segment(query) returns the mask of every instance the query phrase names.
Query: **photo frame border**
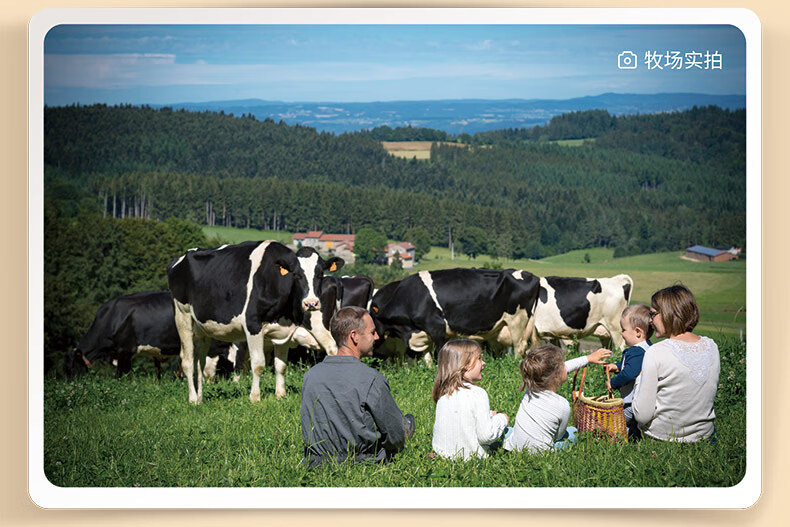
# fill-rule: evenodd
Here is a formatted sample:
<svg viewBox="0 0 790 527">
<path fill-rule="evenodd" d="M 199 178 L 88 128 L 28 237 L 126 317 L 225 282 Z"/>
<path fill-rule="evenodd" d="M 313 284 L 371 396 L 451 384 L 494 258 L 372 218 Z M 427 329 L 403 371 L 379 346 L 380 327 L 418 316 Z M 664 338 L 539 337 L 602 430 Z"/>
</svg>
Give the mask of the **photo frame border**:
<svg viewBox="0 0 790 527">
<path fill-rule="evenodd" d="M 762 303 L 761 100 L 761 21 L 748 9 L 649 9 L 569 8 L 565 9 L 501 8 L 350 8 L 160 9 L 136 8 L 132 9 L 48 9 L 36 13 L 29 23 L 28 174 L 29 217 L 28 358 L 28 492 L 34 503 L 43 508 L 121 509 L 126 508 L 296 508 L 402 508 L 406 509 L 467 508 L 610 508 L 613 488 L 617 492 L 619 508 L 746 508 L 757 502 L 762 491 L 762 362 L 761 307 Z M 50 484 L 44 473 L 43 358 L 43 189 L 44 40 L 49 29 L 59 24 L 92 24 L 145 25 L 294 24 L 310 25 L 345 24 L 417 25 L 443 24 L 494 25 L 733 25 L 741 31 L 746 41 L 747 167 L 746 171 L 747 237 L 749 244 L 746 287 L 747 298 L 746 445 L 746 472 L 740 483 L 731 487 L 675 488 L 584 487 L 580 488 L 357 488 L 352 492 L 345 488 L 65 488 Z"/>
</svg>

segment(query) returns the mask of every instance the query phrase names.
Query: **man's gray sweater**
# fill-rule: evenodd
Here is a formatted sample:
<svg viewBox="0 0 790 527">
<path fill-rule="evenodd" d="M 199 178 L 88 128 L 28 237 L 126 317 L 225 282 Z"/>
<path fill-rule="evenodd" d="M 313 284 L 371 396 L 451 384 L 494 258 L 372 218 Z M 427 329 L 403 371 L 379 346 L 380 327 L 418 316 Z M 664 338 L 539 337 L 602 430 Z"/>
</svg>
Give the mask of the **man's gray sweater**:
<svg viewBox="0 0 790 527">
<path fill-rule="evenodd" d="M 370 460 L 380 461 L 403 448 L 405 441 L 405 433 L 402 413 L 391 394 L 387 379 L 381 373 L 365 365 L 358 359 L 352 356 L 327 356 L 322 362 L 314 366 L 305 374 L 302 391 L 301 414 L 302 435 L 305 445 L 305 458 L 311 468 L 332 457 L 339 463 L 349 455 L 353 455 L 355 462 Z"/>
</svg>

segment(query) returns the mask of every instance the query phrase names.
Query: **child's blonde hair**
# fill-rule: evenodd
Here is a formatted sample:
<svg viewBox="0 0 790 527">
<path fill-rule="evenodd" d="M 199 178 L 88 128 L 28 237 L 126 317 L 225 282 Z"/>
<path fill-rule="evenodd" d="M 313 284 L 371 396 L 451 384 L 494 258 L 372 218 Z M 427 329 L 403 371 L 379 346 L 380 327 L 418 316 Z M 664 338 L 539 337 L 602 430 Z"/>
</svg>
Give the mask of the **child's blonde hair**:
<svg viewBox="0 0 790 527">
<path fill-rule="evenodd" d="M 437 363 L 437 372 L 432 392 L 432 396 L 435 403 L 444 395 L 450 395 L 460 388 L 465 387 L 464 374 L 472 365 L 476 359 L 481 357 L 482 351 L 478 343 L 470 340 L 451 340 L 444 344 L 438 354 Z"/>
<path fill-rule="evenodd" d="M 644 304 L 634 304 L 625 308 L 621 315 L 621 319 L 626 320 L 634 329 L 638 328 L 642 329 L 645 335 L 645 339 L 649 339 L 653 334 L 653 329 L 650 316 L 650 308 Z"/>
<path fill-rule="evenodd" d="M 526 356 L 520 364 L 520 371 L 523 382 L 520 390 L 527 388 L 529 392 L 533 392 L 556 388 L 554 385 L 556 379 L 565 367 L 562 350 L 556 346 L 547 344 L 529 350 Z"/>
</svg>

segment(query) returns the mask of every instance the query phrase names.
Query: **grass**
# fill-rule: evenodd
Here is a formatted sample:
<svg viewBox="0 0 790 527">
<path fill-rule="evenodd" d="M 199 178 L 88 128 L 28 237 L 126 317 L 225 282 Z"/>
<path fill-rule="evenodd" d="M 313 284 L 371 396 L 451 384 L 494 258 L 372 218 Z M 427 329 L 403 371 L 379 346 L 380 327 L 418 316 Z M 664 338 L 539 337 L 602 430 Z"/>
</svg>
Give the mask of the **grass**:
<svg viewBox="0 0 790 527">
<path fill-rule="evenodd" d="M 247 241 L 274 240 L 286 244 L 291 242 L 293 237 L 293 233 L 285 231 L 275 231 L 252 229 L 230 227 L 218 226 L 203 226 L 202 229 L 207 238 L 214 239 L 223 243 L 235 244 Z"/>
<path fill-rule="evenodd" d="M 275 400 L 273 373 L 263 376 L 263 400 L 252 405 L 248 399 L 251 378 L 245 375 L 239 383 L 221 379 L 205 386 L 203 405 L 188 405 L 186 384 L 169 375 L 159 383 L 136 364 L 131 376 L 118 380 L 97 372 L 72 381 L 48 378 L 45 382 L 44 470 L 54 485 L 69 487 L 212 487 L 342 487 L 447 487 L 598 486 L 665 487 L 730 486 L 739 482 L 745 471 L 745 345 L 719 336 L 722 370 L 715 406 L 718 443 L 674 444 L 647 439 L 637 443 L 610 443 L 587 435 L 566 452 L 541 454 L 499 452 L 484 460 L 458 461 L 428 458 L 435 407 L 429 395 L 436 369 L 419 364 L 375 364 L 388 378 L 394 397 L 402 409 L 416 416 L 416 434 L 390 465 L 331 465 L 308 472 L 300 463 L 303 448 L 299 418 L 300 390 L 306 365 L 293 365 L 286 373 L 287 398 Z M 506 412 L 513 420 L 520 401 L 518 363 L 511 355 L 496 359 L 488 356 L 481 386 L 487 390 L 493 409 Z M 594 395 L 605 393 L 602 368 L 590 367 L 584 393 Z M 571 378 L 561 387 L 560 394 L 570 399 Z"/>
</svg>

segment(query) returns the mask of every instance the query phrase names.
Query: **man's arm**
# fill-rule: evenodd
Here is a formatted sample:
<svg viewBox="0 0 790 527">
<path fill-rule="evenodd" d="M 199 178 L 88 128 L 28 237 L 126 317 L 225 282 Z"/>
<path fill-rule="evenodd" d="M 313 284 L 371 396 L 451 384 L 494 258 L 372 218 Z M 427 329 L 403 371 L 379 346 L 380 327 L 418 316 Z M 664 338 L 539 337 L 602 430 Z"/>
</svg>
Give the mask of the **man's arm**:
<svg viewBox="0 0 790 527">
<path fill-rule="evenodd" d="M 403 414 L 392 396 L 387 380 L 382 376 L 377 376 L 373 382 L 369 393 L 368 406 L 377 428 L 381 436 L 381 445 L 387 452 L 392 453 L 400 451 L 404 446 L 406 438 L 403 419 Z"/>
</svg>

